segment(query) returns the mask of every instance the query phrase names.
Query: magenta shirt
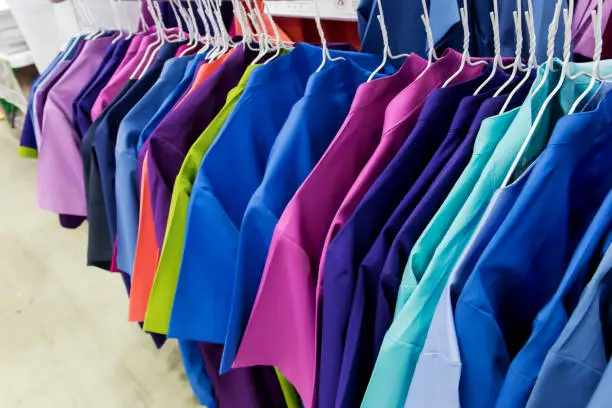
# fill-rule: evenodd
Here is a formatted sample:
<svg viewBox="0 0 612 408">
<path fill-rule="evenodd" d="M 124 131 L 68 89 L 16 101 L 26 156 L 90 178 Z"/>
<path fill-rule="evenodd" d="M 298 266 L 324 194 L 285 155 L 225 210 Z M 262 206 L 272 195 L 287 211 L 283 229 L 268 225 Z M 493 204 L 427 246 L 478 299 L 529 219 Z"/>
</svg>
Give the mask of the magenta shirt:
<svg viewBox="0 0 612 408">
<path fill-rule="evenodd" d="M 114 35 L 90 40 L 86 40 L 80 53 L 64 74 L 51 89 L 44 109 L 37 172 L 37 191 L 38 203 L 41 208 L 60 214 L 87 216 L 85 197 L 82 162 L 80 150 L 80 142 L 73 125 L 73 115 L 72 104 L 77 95 L 95 72 L 102 61 L 106 48 L 112 42 Z"/>
<path fill-rule="evenodd" d="M 115 97 L 127 82 L 140 63 L 148 46 L 155 41 L 155 37 L 150 35 L 143 36 L 138 34 L 132 41 L 120 65 L 107 84 L 102 90 L 98 96 L 92 108 L 91 113 L 92 122 L 97 119 L 108 105 Z"/>
</svg>

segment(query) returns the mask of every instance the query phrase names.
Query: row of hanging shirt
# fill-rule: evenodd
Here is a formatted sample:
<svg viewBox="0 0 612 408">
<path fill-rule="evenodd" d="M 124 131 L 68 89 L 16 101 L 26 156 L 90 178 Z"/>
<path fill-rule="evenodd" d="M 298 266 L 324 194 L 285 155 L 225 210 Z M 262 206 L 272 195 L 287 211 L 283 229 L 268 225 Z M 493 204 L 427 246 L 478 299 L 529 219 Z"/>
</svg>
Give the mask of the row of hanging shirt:
<svg viewBox="0 0 612 408">
<path fill-rule="evenodd" d="M 233 43 L 223 24 L 219 3 L 202 1 L 195 7 L 171 3 L 195 41 L 184 44 L 183 29 L 165 30 L 156 4 L 148 3 L 157 30 L 128 36 L 113 31 L 75 37 L 34 85 L 21 151 L 38 154 L 38 205 L 61 215 L 62 225 L 77 226 L 86 216 L 89 224 L 88 264 L 122 272 L 130 296 L 129 321 L 142 322 L 146 331 L 178 339 L 188 377 L 199 401 L 208 406 L 402 407 L 585 406 L 607 398 L 603 376 L 610 354 L 607 349 L 606 276 L 611 260 L 603 256 L 609 239 L 611 102 L 604 77 L 612 71 L 611 61 L 601 61 L 604 5 L 597 7 L 594 63 L 569 63 L 573 4 L 564 19 L 565 60 L 552 58 L 562 3 L 557 2 L 548 38 L 548 60 L 535 71 L 535 24 L 531 7 L 525 20 L 530 36 L 530 59 L 524 67 L 519 46 L 514 59 L 502 59 L 499 45 L 492 60 L 472 60 L 469 56 L 469 23 L 463 12 L 464 53 L 448 50 L 437 59 L 427 9 L 422 10 L 430 49 L 428 61 L 412 53 L 397 70 L 388 64 L 389 41 L 383 28 L 384 57 L 328 48 L 322 35 L 322 48 L 300 43 L 290 46 L 262 31 L 252 34 L 249 28 L 265 25 L 256 5 L 231 3 L 245 35 L 242 43 Z M 196 14 L 213 32 L 200 39 L 195 32 Z M 522 44 L 522 11 L 516 12 L 517 44 Z M 501 43 L 496 13 L 492 15 L 495 44 Z"/>
</svg>

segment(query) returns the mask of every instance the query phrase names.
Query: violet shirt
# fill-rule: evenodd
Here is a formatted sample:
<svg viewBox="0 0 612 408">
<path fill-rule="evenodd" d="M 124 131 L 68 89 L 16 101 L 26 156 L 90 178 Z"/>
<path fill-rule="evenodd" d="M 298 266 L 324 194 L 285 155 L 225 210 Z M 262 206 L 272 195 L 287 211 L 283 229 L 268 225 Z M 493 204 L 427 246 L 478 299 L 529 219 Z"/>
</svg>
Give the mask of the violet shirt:
<svg viewBox="0 0 612 408">
<path fill-rule="evenodd" d="M 223 345 L 204 343 L 198 343 L 204 362 L 204 366 L 209 380 L 214 391 L 214 398 L 217 407 L 256 408 L 264 407 L 268 408 L 284 408 L 286 404 L 275 372 L 271 367 L 259 367 L 236 369 L 222 375 L 219 375 Z"/>
<path fill-rule="evenodd" d="M 240 45 L 211 76 L 189 94 L 182 103 L 169 113 L 155 130 L 139 152 L 139 163 L 149 151 L 149 180 L 152 208 L 155 224 L 155 234 L 159 243 L 163 243 L 174 183 L 188 150 L 224 105 L 229 91 L 237 85 L 245 70 L 256 54 Z"/>
<path fill-rule="evenodd" d="M 74 62 L 50 91 L 44 114 L 42 133 L 42 142 L 40 147 L 37 171 L 37 186 L 38 204 L 42 208 L 56 213 L 83 216 L 87 215 L 84 187 L 82 164 L 80 158 L 78 137 L 72 125 L 72 103 L 80 90 L 96 70 L 102 59 L 105 50 L 112 40 L 112 37 L 104 37 L 92 40 L 86 40 L 81 52 Z"/>
<path fill-rule="evenodd" d="M 443 85 L 445 81 L 459 69 L 462 55 L 449 48 L 440 59 L 427 69 L 426 74 L 422 76 L 410 86 L 402 90 L 389 104 L 385 112 L 385 119 L 379 144 L 353 184 L 337 211 L 329 228 L 322 251 L 316 288 L 317 298 L 321 296 L 323 281 L 325 260 L 328 247 L 334 237 L 354 211 L 357 206 L 378 177 L 393 158 L 415 125 L 421 110 L 429 93 Z M 483 66 L 479 65 L 474 67 L 468 65 L 455 79 L 453 83 L 458 83 L 476 77 L 482 72 Z"/>
<path fill-rule="evenodd" d="M 354 154 L 334 142 L 285 209 L 274 232 L 263 277 L 254 305 L 235 363 L 236 367 L 261 364 L 276 366 L 297 389 L 307 408 L 313 405 L 317 358 L 317 328 L 318 280 L 322 280 L 322 273 L 317 273 L 316 267 L 319 263 L 325 234 L 338 204 L 352 183 L 358 191 L 353 193 L 349 192 L 349 201 L 355 200 L 365 186 L 375 175 L 379 174 L 401 146 L 409 131 L 416 121 L 426 95 L 439 86 L 460 67 L 461 57 L 457 52 L 449 50 L 421 76 L 394 98 L 392 112 L 387 108 L 383 138 L 379 144 L 380 122 L 367 126 L 373 107 L 366 107 L 361 113 L 364 117 L 363 122 L 351 123 L 350 113 L 341 132 L 349 132 L 344 137 L 356 138 L 354 143 L 363 145 L 357 151 L 361 154 Z M 465 68 L 457 82 L 480 75 L 482 66 Z M 371 142 L 379 145 L 355 183 L 354 172 L 362 168 L 368 157 L 360 156 L 365 151 L 371 156 L 373 150 Z M 361 137 L 366 130 L 377 130 L 370 140 Z M 323 162 L 325 167 L 321 175 L 315 176 Z M 338 182 L 333 181 L 338 174 Z"/>
<path fill-rule="evenodd" d="M 399 229 L 463 138 L 481 101 L 491 96 L 486 93 L 475 97 L 471 96 L 489 75 L 490 69 L 478 77 L 463 83 L 434 91 L 428 98 L 419 117 L 419 122 L 396 156 L 377 180 L 328 248 L 323 287 L 323 297 L 330 300 L 323 304 L 322 316 L 320 384 L 319 405 L 326 406 L 352 406 L 360 401 L 366 388 L 376 357 L 372 352 L 372 324 L 364 331 L 358 330 L 365 313 L 374 316 L 379 273 L 391 243 Z M 501 85 L 509 77 L 500 71 L 489 83 L 487 90 Z M 469 97 L 475 98 L 470 105 L 461 102 Z M 349 314 L 355 324 L 349 325 Z M 360 338 L 362 333 L 369 341 Z"/>
<path fill-rule="evenodd" d="M 63 75 L 67 69 L 71 66 L 73 61 L 79 54 L 85 41 L 81 38 L 76 38 L 77 43 L 66 52 L 57 64 L 55 68 L 40 84 L 34 97 L 33 106 L 33 118 L 36 143 L 39 149 L 42 142 L 41 140 L 42 126 L 44 118 L 44 108 L 47 101 L 48 95 L 51 89 Z"/>
<path fill-rule="evenodd" d="M 92 123 L 91 112 L 92 107 L 103 88 L 107 85 L 111 77 L 116 71 L 127 52 L 132 40 L 121 38 L 115 43 L 109 46 L 101 64 L 99 68 L 90 81 L 81 91 L 73 105 L 73 115 L 75 128 L 79 136 L 81 141 Z"/>
</svg>

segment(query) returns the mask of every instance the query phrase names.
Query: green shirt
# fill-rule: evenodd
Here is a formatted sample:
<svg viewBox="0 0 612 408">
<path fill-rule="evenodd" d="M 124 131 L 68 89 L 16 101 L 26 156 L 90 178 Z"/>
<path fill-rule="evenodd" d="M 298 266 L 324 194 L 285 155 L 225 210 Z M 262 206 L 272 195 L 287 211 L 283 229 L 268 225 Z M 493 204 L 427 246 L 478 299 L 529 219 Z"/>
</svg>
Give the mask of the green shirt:
<svg viewBox="0 0 612 408">
<path fill-rule="evenodd" d="M 174 186 L 165 237 L 146 312 L 144 327 L 146 331 L 163 334 L 167 334 L 172 307 L 177 284 L 182 256 L 189 200 L 193 184 L 196 178 L 197 172 L 206 153 L 214 141 L 242 94 L 252 71 L 257 66 L 248 66 L 237 86 L 228 93 L 226 104 L 203 132 L 190 149 L 178 175 Z"/>
<path fill-rule="evenodd" d="M 385 406 L 403 406 L 436 306 L 449 275 L 480 220 L 494 192 L 500 187 L 529 132 L 536 117 L 545 100 L 559 81 L 561 62 L 555 61 L 555 73 L 551 70 L 542 89 L 534 96 L 533 91 L 543 79 L 543 67 L 539 72 L 531 92 L 522 106 L 499 116 L 491 118 L 484 122 L 476 141 L 474 154 L 469 164 L 448 197 L 415 245 L 409 257 L 400 288 L 394 320 L 384 339 L 364 400 L 362 407 L 373 407 L 381 401 L 380 396 L 388 394 L 390 388 L 398 397 Z M 582 76 L 575 80 L 565 79 L 562 89 L 549 104 L 521 161 L 518 172 L 523 171 L 540 153 L 547 142 L 552 129 L 559 118 L 566 114 L 575 100 L 585 89 L 590 78 Z M 574 71 L 590 72 L 589 64 L 572 65 Z"/>
</svg>

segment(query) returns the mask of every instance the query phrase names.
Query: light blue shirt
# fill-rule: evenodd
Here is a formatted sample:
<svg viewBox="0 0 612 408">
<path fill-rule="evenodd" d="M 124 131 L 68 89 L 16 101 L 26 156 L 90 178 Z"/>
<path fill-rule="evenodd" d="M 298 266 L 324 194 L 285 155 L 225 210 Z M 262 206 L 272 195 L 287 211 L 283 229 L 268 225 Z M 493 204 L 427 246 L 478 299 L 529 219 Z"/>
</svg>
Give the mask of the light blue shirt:
<svg viewBox="0 0 612 408">
<path fill-rule="evenodd" d="M 169 95 L 173 92 L 183 75 L 191 58 L 187 57 L 169 59 L 165 64 L 159 78 L 145 95 L 128 113 L 122 121 L 119 127 L 115 149 L 116 170 L 115 179 L 117 219 L 117 263 L 118 269 L 131 275 L 133 264 L 138 231 L 139 198 L 138 183 L 138 157 L 137 144 L 143 128 L 155 114 Z"/>
<path fill-rule="evenodd" d="M 608 245 L 606 252 L 594 276 L 588 285 L 562 333 L 547 355 L 540 374 L 527 404 L 527 408 L 573 408 L 586 406 L 593 397 L 602 398 L 594 395 L 608 365 L 609 357 L 606 346 L 610 341 L 610 330 L 611 324 L 609 311 L 612 292 L 610 269 L 612 271 L 612 246 Z M 609 407 L 610 397 L 608 387 L 604 406 Z"/>
</svg>

